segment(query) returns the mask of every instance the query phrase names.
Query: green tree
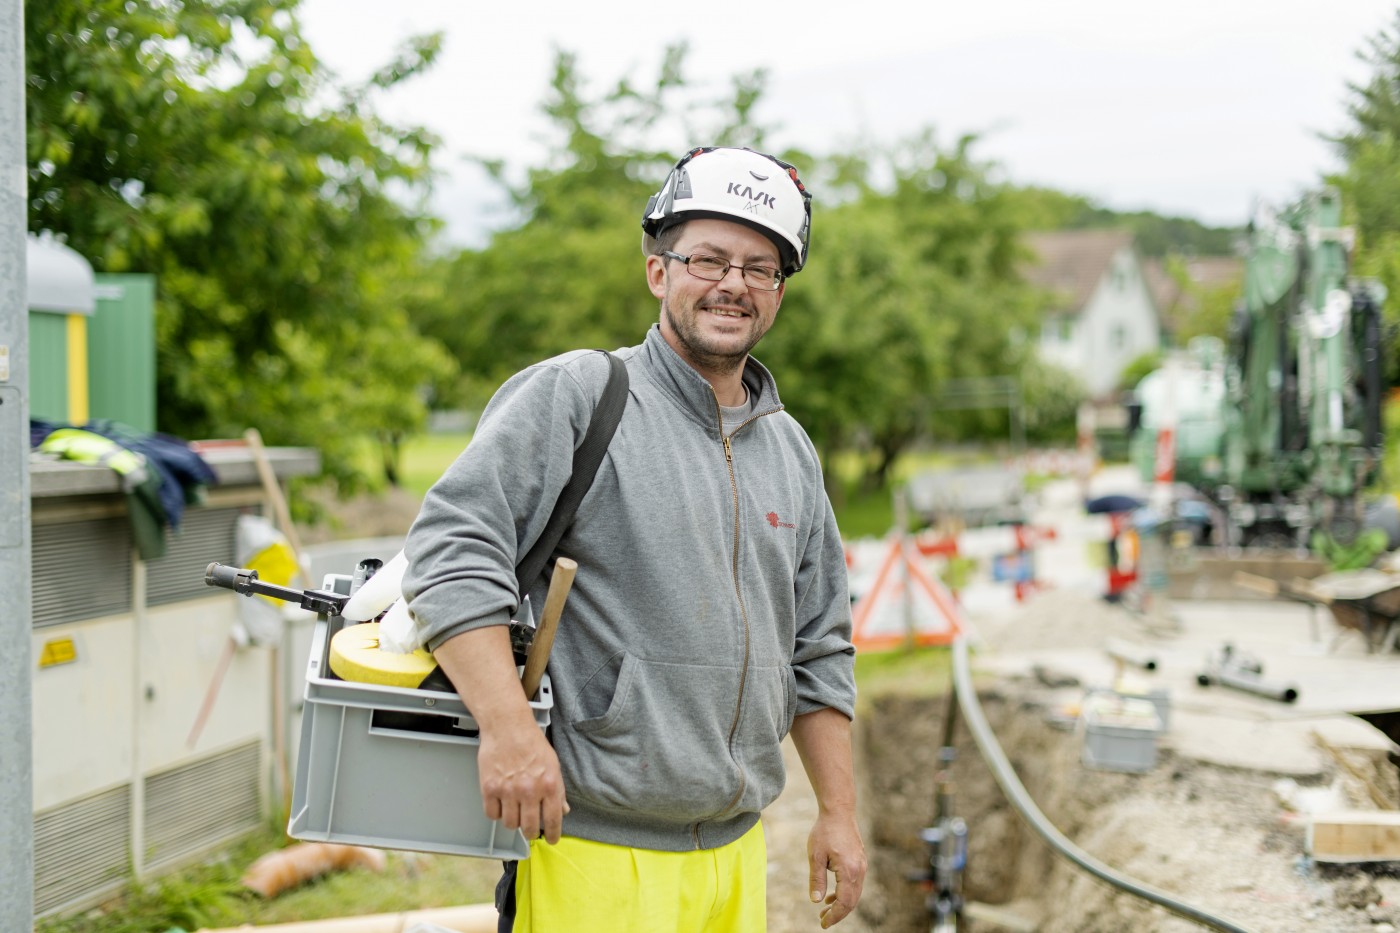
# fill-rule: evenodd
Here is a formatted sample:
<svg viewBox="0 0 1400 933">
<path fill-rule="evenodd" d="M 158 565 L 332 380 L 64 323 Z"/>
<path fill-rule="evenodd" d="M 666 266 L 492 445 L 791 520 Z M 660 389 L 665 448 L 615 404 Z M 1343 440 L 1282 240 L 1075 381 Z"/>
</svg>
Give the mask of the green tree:
<svg viewBox="0 0 1400 933">
<path fill-rule="evenodd" d="M 390 452 L 403 433 L 420 429 L 426 417 L 424 389 L 451 377 L 452 363 L 439 345 L 418 335 L 408 315 L 424 245 L 437 224 L 424 210 L 433 138 L 422 130 L 391 127 L 374 116 L 369 97 L 431 65 L 439 37 L 417 38 L 361 88 L 337 88 L 300 35 L 295 0 L 183 0 L 179 3 L 134 3 L 117 0 L 27 0 L 25 4 L 30 228 L 58 233 L 102 271 L 145 271 L 158 276 L 158 420 L 163 430 L 188 436 L 227 436 L 255 423 L 270 442 L 319 446 L 327 470 L 345 481 L 357 479 L 351 454 L 356 438 L 378 437 Z"/>
<path fill-rule="evenodd" d="M 1034 444 L 1047 445 L 1073 443 L 1076 439 L 1078 410 L 1089 397 L 1089 392 L 1078 375 L 1063 367 L 1032 357 L 1020 369 L 1019 382 L 1023 406 L 1023 423 L 1027 441 Z"/>
<path fill-rule="evenodd" d="M 1160 258 L 1175 254 L 1190 256 L 1225 256 L 1235 254 L 1242 231 L 1238 228 L 1209 226 L 1191 218 L 1165 216 L 1149 211 L 1116 211 L 1102 206 L 1083 196 L 1035 186 L 1017 188 L 1017 196 L 1027 214 L 1028 229 L 1050 230 L 1063 229 L 1128 229 L 1133 232 L 1135 247 L 1145 257 Z"/>
<path fill-rule="evenodd" d="M 1031 351 L 1014 337 L 1029 327 L 1035 297 L 1017 275 L 1027 211 L 1013 188 L 988 181 L 989 167 L 973 158 L 971 137 L 944 149 L 927 133 L 885 150 L 845 152 L 821 158 L 793 151 L 778 154 L 799 166 L 816 197 L 812 263 L 788 285 L 778 324 L 758 348 L 758 357 L 776 372 L 790 410 L 807 428 L 827 464 L 837 450 L 854 449 L 869 455 L 868 485 L 882 484 L 896 458 L 936 424 L 931 402 L 946 378 L 1015 374 Z M 651 148 L 683 114 L 688 140 L 765 148 L 765 129 L 753 119 L 765 82 L 761 72 L 736 77 L 724 97 L 700 101 L 683 78 L 685 48 L 670 49 L 655 77 L 641 85 L 625 79 L 602 95 L 589 91 L 571 54 L 559 53 L 544 110 L 554 126 L 556 147 L 516 185 L 502 164 L 488 163 L 515 206 L 519 222 L 494 234 L 485 249 L 464 251 L 446 264 L 444 292 L 453 298 L 421 326 L 451 348 L 463 365 L 464 398 L 477 405 L 507 376 L 531 362 L 576 347 L 630 345 L 657 317 L 656 301 L 643 286 L 639 215 L 677 154 Z"/>
<path fill-rule="evenodd" d="M 1330 180 L 1341 189 L 1346 217 L 1356 230 L 1356 246 L 1353 256 L 1352 275 L 1377 278 L 1386 288 L 1390 297 L 1384 309 L 1389 331 L 1385 356 L 1391 384 L 1400 380 L 1400 362 L 1397 358 L 1395 335 L 1400 328 L 1400 12 L 1396 13 L 1391 27 L 1368 39 L 1357 55 L 1373 69 L 1370 78 L 1363 84 L 1349 84 L 1347 111 L 1350 127 L 1331 139 L 1345 163 L 1345 169 Z"/>
<path fill-rule="evenodd" d="M 1226 337 L 1234 310 L 1243 292 L 1243 263 L 1237 281 L 1206 283 L 1193 281 L 1188 270 L 1188 260 L 1180 254 L 1170 254 L 1165 259 L 1166 271 L 1177 284 L 1180 297 L 1178 301 L 1183 312 L 1174 336 L 1177 344 L 1184 346 L 1194 337 L 1201 336 Z"/>
<path fill-rule="evenodd" d="M 1134 390 L 1144 377 L 1161 367 L 1163 359 L 1161 351 L 1157 350 L 1150 350 L 1139 355 L 1128 362 L 1119 377 L 1117 389 L 1121 392 L 1128 392 Z"/>
<path fill-rule="evenodd" d="M 521 183 L 512 183 L 504 163 L 484 162 L 510 198 L 519 219 L 515 225 L 495 233 L 484 249 L 463 251 L 446 264 L 444 290 L 452 299 L 420 320 L 424 330 L 451 348 L 463 367 L 460 397 L 471 405 L 481 404 L 508 375 L 533 362 L 578 347 L 614 348 L 635 343 L 657 316 L 657 303 L 642 285 L 641 208 L 660 184 L 677 154 L 654 148 L 663 118 L 682 111 L 689 115 L 691 137 L 733 145 L 756 145 L 763 139 L 750 114 L 762 83 L 761 73 L 737 77 L 730 97 L 709 103 L 683 101 L 685 45 L 668 48 L 655 78 L 642 86 L 625 77 L 606 93 L 594 96 L 580 74 L 577 56 L 566 52 L 556 54 L 550 92 L 542 108 L 553 124 L 555 144 L 542 165 L 529 168 Z"/>
<path fill-rule="evenodd" d="M 789 325 L 775 327 L 761 348 L 763 359 L 779 371 L 791 409 L 826 455 L 851 445 L 872 453 L 865 487 L 882 486 L 898 456 L 937 427 L 960 419 L 934 412 L 934 400 L 948 379 L 1015 375 L 1028 358 L 1029 349 L 1015 337 L 1030 327 L 1035 295 L 1018 277 L 1025 213 L 1011 188 L 989 181 L 989 166 L 973 158 L 974 137 L 965 137 L 951 148 L 940 147 L 929 130 L 883 151 L 847 154 L 824 162 L 815 174 L 829 183 L 837 205 L 814 219 L 814 262 L 791 287 L 782 312 Z M 976 419 L 983 430 L 1005 431 L 1004 416 Z M 875 179 L 894 179 L 883 188 Z"/>
</svg>

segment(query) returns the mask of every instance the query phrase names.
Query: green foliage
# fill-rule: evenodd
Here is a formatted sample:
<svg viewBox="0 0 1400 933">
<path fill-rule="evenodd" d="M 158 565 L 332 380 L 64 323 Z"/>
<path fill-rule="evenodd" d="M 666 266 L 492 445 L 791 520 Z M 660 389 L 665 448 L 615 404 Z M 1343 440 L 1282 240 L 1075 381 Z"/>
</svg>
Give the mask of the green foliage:
<svg viewBox="0 0 1400 933">
<path fill-rule="evenodd" d="M 390 127 L 372 115 L 366 94 L 406 79 L 433 62 L 438 37 L 417 38 L 362 89 L 335 88 L 299 33 L 294 0 L 186 0 L 177 4 L 126 3 L 121 0 L 28 0 L 25 5 L 30 229 L 57 232 L 103 272 L 154 272 L 158 281 L 158 418 L 161 429 L 186 436 L 230 436 L 255 423 L 269 443 L 309 444 L 321 448 L 327 468 L 349 481 L 345 443 L 375 433 L 388 445 L 423 426 L 426 390 L 450 378 L 453 364 L 439 346 L 418 336 L 408 315 L 419 295 L 420 254 L 436 223 L 408 202 L 425 197 L 433 138 L 421 130 Z"/>
<path fill-rule="evenodd" d="M 989 180 L 989 166 L 973 157 L 974 137 L 965 137 L 950 149 L 939 146 L 930 130 L 885 151 L 857 153 L 819 163 L 812 175 L 830 180 L 835 204 L 814 216 L 812 261 L 789 287 L 778 323 L 760 348 L 760 357 L 777 372 L 790 409 L 829 461 L 831 452 L 849 446 L 875 453 L 866 486 L 884 485 L 896 457 L 945 419 L 933 410 L 933 400 L 948 379 L 1015 373 L 1030 354 L 1013 336 L 1031 328 L 1035 295 L 1017 276 L 1024 217 L 1013 191 Z M 882 188 L 877 179 L 893 179 Z"/>
<path fill-rule="evenodd" d="M 790 411 L 805 425 L 825 459 L 849 445 L 875 454 L 864 486 L 880 486 L 898 454 L 932 427 L 929 400 L 947 377 L 1014 372 L 1029 355 L 1011 336 L 1029 327 L 1034 305 L 1031 293 L 1015 274 L 1025 213 L 1013 190 L 988 181 L 988 167 L 973 158 L 971 137 L 941 148 L 930 131 L 884 151 L 846 153 L 823 158 L 801 153 L 780 153 L 800 166 L 816 196 L 813 261 L 787 288 L 778 321 L 757 352 L 776 373 Z M 663 115 L 684 112 L 693 140 L 762 146 L 764 135 L 751 116 L 764 87 L 762 72 L 736 78 L 729 98 L 698 104 L 684 82 L 684 46 L 669 49 L 658 74 L 644 86 L 625 79 L 607 95 L 590 94 L 571 55 L 559 54 L 545 111 L 555 126 L 556 149 L 518 185 L 509 184 L 503 165 L 488 163 L 520 213 L 519 224 L 495 234 L 486 248 L 456 255 L 446 267 L 443 291 L 453 299 L 418 320 L 425 331 L 449 346 L 462 364 L 461 400 L 477 406 L 509 375 L 532 362 L 572 348 L 632 345 L 658 317 L 656 301 L 643 286 L 639 222 L 642 207 L 677 155 L 641 145 L 655 136 Z"/>
<path fill-rule="evenodd" d="M 1185 311 L 1175 323 L 1175 342 L 1184 347 L 1193 337 L 1208 336 L 1226 339 L 1234 309 L 1243 291 L 1243 265 L 1237 281 L 1214 284 L 1199 283 L 1192 280 L 1188 271 L 1189 258 L 1174 252 L 1165 259 L 1165 270 L 1176 282 L 1181 294 L 1180 304 Z"/>
<path fill-rule="evenodd" d="M 1028 229 L 1130 229 L 1134 235 L 1134 246 L 1144 257 L 1161 258 L 1176 254 L 1188 256 L 1224 256 L 1234 254 L 1236 241 L 1242 232 L 1238 228 L 1212 227 L 1190 218 L 1164 216 L 1148 211 L 1122 212 L 1103 207 L 1083 196 L 1032 186 L 1018 189 L 1018 195 L 1027 214 Z"/>
<path fill-rule="evenodd" d="M 1370 566 L 1388 548 L 1388 536 L 1384 530 L 1376 528 L 1362 530 L 1352 541 L 1345 543 L 1320 530 L 1313 532 L 1309 541 L 1311 550 L 1326 562 L 1332 571 L 1342 571 L 1360 569 Z"/>
<path fill-rule="evenodd" d="M 240 906 L 250 897 L 241 887 L 228 861 L 199 865 L 142 882 L 131 880 L 117 898 L 97 910 L 75 916 L 51 918 L 39 921 L 35 927 L 35 933 L 165 933 L 171 929 L 193 930 L 233 922 L 247 914 Z"/>
<path fill-rule="evenodd" d="M 1383 461 L 1377 489 L 1393 495 L 1400 495 L 1400 444 L 1393 441 L 1385 445 Z M 1391 439 L 1400 438 L 1400 396 L 1392 395 L 1384 402 L 1382 410 L 1384 436 Z"/>
<path fill-rule="evenodd" d="M 1159 368 L 1162 364 L 1162 355 L 1160 351 L 1148 351 L 1131 360 L 1124 368 L 1119 380 L 1119 391 L 1132 391 L 1144 377 Z"/>
<path fill-rule="evenodd" d="M 1023 406 L 1022 415 L 1026 441 L 1039 445 L 1072 444 L 1076 440 L 1078 409 L 1089 397 L 1088 390 L 1076 374 L 1060 366 L 1044 361 L 1037 357 L 1031 357 L 1022 365 L 1019 375 Z"/>
<path fill-rule="evenodd" d="M 956 555 L 948 559 L 942 571 L 939 576 L 942 582 L 952 591 L 956 593 L 966 587 L 970 581 L 978 566 L 977 559 L 960 555 Z"/>
<path fill-rule="evenodd" d="M 838 527 L 843 538 L 850 540 L 868 537 L 880 537 L 889 533 L 896 525 L 891 489 L 887 487 L 866 488 L 859 484 L 845 486 L 841 495 L 833 497 L 833 505 Z"/>
<path fill-rule="evenodd" d="M 429 433 L 414 438 L 405 444 L 402 477 L 404 490 L 420 496 L 426 493 L 470 442 L 470 433 L 444 433 Z"/>
<path fill-rule="evenodd" d="M 656 317 L 655 301 L 641 284 L 640 212 L 674 155 L 628 149 L 619 142 L 649 131 L 666 111 L 683 81 L 680 71 L 684 49 L 678 46 L 667 53 L 653 87 L 644 93 L 625 80 L 601 100 L 589 100 L 573 55 L 559 53 L 544 112 L 555 122 L 559 143 L 543 165 L 529 169 L 524 185 L 511 186 L 500 163 L 486 163 L 520 212 L 520 224 L 495 234 L 485 249 L 460 253 L 446 266 L 444 292 L 451 300 L 419 318 L 424 330 L 449 346 L 461 364 L 463 377 L 459 398 L 478 406 L 506 377 L 533 362 L 579 347 L 613 348 L 634 343 Z M 727 134 L 738 137 L 747 114 L 746 92 L 738 92 Z"/>
<path fill-rule="evenodd" d="M 856 654 L 855 673 L 858 690 L 858 705 L 863 708 L 878 697 L 890 694 L 920 697 L 935 696 L 946 693 L 952 686 L 951 656 L 948 647 L 931 646 L 876 652 L 861 651 Z"/>
<path fill-rule="evenodd" d="M 242 886 L 240 877 L 257 858 L 289 843 L 282 831 L 269 828 L 256 833 L 202 863 L 190 865 L 146 882 L 131 881 L 119 895 L 96 910 L 38 921 L 34 933 L 164 933 L 177 929 L 193 931 L 205 928 L 272 924 L 417 910 L 489 902 L 500 871 L 500 863 L 492 860 L 389 852 L 383 873 L 360 868 L 331 873 L 265 900 Z"/>
<path fill-rule="evenodd" d="M 1396 353 L 1395 335 L 1400 326 L 1400 213 L 1400 13 L 1396 14 L 1391 27 L 1370 38 L 1358 56 L 1372 67 L 1372 76 L 1363 84 L 1350 84 L 1347 111 L 1351 126 L 1332 139 L 1347 166 L 1343 172 L 1332 180 L 1342 192 L 1347 221 L 1355 226 L 1357 241 L 1351 272 L 1355 276 L 1376 278 L 1385 286 L 1390 296 L 1383 312 L 1388 323 L 1386 345 L 1387 374 L 1392 384 L 1400 380 L 1400 355 Z"/>
</svg>

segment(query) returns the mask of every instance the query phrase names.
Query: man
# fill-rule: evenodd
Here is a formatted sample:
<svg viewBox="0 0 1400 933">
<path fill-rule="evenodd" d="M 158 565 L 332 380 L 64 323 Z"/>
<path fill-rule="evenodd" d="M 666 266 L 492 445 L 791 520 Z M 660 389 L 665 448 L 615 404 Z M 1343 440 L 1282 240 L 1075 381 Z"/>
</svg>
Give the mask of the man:
<svg viewBox="0 0 1400 933">
<path fill-rule="evenodd" d="M 506 623 L 519 602 L 514 563 L 541 534 L 603 388 L 608 367 L 603 355 L 581 350 L 535 365 L 509 379 L 487 406 L 468 449 L 429 492 L 406 543 L 404 591 L 417 624 L 480 726 L 480 782 L 486 814 L 531 839 L 531 855 L 506 884 L 503 914 L 527 931 L 751 931 L 764 929 L 766 862 L 759 813 L 784 787 L 781 739 L 790 731 L 818 797 L 819 814 L 809 837 L 810 891 L 824 929 L 848 916 L 859 898 L 867 865 L 856 821 L 850 729 L 854 698 L 853 653 L 843 554 L 814 449 L 802 429 L 783 410 L 771 374 L 748 355 L 776 319 L 787 282 L 805 263 L 811 201 L 792 167 L 750 149 L 714 148 L 687 153 L 649 203 L 643 219 L 646 284 L 660 302 L 660 320 L 641 345 L 619 351 L 631 383 L 628 402 L 603 464 L 555 553 L 575 559 L 580 568 L 549 659 L 554 703 L 549 740 L 535 723 L 519 685 Z M 542 605 L 546 580 L 530 585 L 533 605 Z"/>
</svg>

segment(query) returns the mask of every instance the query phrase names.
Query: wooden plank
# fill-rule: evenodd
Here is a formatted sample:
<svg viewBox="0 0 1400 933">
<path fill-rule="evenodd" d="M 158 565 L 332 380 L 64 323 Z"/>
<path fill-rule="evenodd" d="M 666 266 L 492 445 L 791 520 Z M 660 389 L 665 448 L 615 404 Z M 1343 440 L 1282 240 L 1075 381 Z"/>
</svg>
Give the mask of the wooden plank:
<svg viewBox="0 0 1400 933">
<path fill-rule="evenodd" d="M 993 905 L 969 900 L 964 906 L 964 914 L 968 920 L 977 922 L 977 929 L 998 930 L 1007 933 L 1035 933 L 1041 927 L 1037 921 L 1018 912 L 1007 905 Z"/>
<path fill-rule="evenodd" d="M 1400 813 L 1393 812 L 1345 810 L 1314 816 L 1308 829 L 1307 850 L 1314 860 L 1324 862 L 1359 862 L 1400 860 Z"/>
</svg>

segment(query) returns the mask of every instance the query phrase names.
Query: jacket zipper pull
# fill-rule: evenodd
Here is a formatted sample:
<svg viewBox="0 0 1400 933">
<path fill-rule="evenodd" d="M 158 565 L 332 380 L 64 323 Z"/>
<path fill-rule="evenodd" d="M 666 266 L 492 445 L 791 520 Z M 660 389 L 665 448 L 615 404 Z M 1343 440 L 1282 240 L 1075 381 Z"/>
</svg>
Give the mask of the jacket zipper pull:
<svg viewBox="0 0 1400 933">
<path fill-rule="evenodd" d="M 727 462 L 732 463 L 732 454 L 729 436 L 722 436 L 722 440 L 725 452 Z"/>
</svg>

